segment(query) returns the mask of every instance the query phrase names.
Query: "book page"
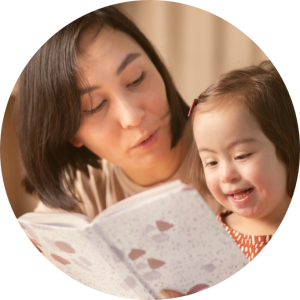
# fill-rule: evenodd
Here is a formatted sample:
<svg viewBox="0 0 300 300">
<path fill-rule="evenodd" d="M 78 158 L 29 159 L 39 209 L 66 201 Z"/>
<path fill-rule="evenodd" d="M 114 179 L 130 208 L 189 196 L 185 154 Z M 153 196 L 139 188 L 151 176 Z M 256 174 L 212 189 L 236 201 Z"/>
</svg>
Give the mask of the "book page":
<svg viewBox="0 0 300 300">
<path fill-rule="evenodd" d="M 159 298 L 159 290 L 164 289 L 172 289 L 180 292 L 185 295 L 208 288 L 226 279 L 238 271 L 249 262 L 235 242 L 224 229 L 206 203 L 195 189 L 180 182 L 176 182 L 141 193 L 115 205 L 117 208 L 102 216 L 98 216 L 90 224 L 84 216 L 77 214 L 39 214 L 42 221 L 48 225 L 37 223 L 30 223 L 31 218 L 20 218 L 19 222 L 28 236 L 57 266 L 74 279 L 95 289 L 106 293 L 126 298 L 150 300 Z M 52 218 L 56 215 L 59 226 L 53 226 Z M 82 227 L 65 227 L 76 223 Z"/>
<path fill-rule="evenodd" d="M 164 289 L 170 289 L 178 291 L 185 295 L 190 293 L 208 288 L 226 279 L 244 267 L 248 262 L 245 256 L 219 222 L 216 217 L 195 189 L 185 186 L 178 189 L 177 187 L 167 193 L 163 193 L 161 197 L 156 195 L 152 200 L 123 210 L 104 218 L 100 218 L 93 222 L 93 228 L 104 236 L 111 251 L 104 253 L 106 260 L 112 263 L 113 257 L 116 253 L 120 259 L 119 264 L 123 263 L 132 274 L 132 289 L 141 283 L 155 298 L 159 298 L 159 290 Z M 116 269 L 124 280 L 129 280 L 127 270 L 123 273 L 124 268 Z M 140 293 L 141 299 L 145 299 Z"/>
<path fill-rule="evenodd" d="M 91 227 L 79 228 L 62 227 L 54 226 L 49 226 L 42 224 L 36 224 L 20 221 L 21 226 L 27 235 L 32 241 L 46 256 L 51 262 L 66 274 L 83 284 L 102 292 L 117 296 L 134 299 L 140 299 L 135 291 L 130 288 L 130 281 L 126 282 L 114 269 L 115 269 L 105 258 L 104 252 L 110 252 L 106 243 L 99 234 L 94 231 Z M 146 299 L 153 300 L 152 296 Z M 117 263 L 113 261 L 113 266 Z"/>
</svg>

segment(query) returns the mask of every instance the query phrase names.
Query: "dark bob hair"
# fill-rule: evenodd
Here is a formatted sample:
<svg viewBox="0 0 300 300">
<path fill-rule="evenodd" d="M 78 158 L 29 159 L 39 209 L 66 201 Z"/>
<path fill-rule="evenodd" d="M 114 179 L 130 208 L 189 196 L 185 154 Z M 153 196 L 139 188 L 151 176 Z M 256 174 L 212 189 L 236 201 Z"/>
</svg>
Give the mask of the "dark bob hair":
<svg viewBox="0 0 300 300">
<path fill-rule="evenodd" d="M 197 103 L 192 113 L 192 122 L 194 122 L 195 115 L 210 111 L 220 105 L 231 105 L 237 102 L 243 103 L 255 117 L 259 124 L 261 129 L 266 136 L 275 146 L 278 159 L 283 162 L 287 170 L 287 193 L 292 199 L 297 180 L 299 164 L 299 134 L 297 120 L 293 104 L 287 89 L 279 73 L 270 61 L 264 61 L 258 66 L 252 66 L 242 69 L 234 70 L 223 75 L 205 91 L 200 95 L 196 101 Z M 198 184 L 202 195 L 211 196 L 205 181 L 205 177 L 203 167 L 196 146 L 194 146 L 193 158 L 195 162 L 193 166 L 192 175 Z"/>
<path fill-rule="evenodd" d="M 187 119 L 188 107 L 176 89 L 170 76 L 165 66 L 149 41 L 133 22 L 113 6 L 109 6 L 84 15 L 63 28 L 48 40 L 37 52 L 32 58 L 21 74 L 18 98 L 16 104 L 17 135 L 22 162 L 25 170 L 25 177 L 23 181 L 27 191 L 31 193 L 35 191 L 42 202 L 50 207 L 72 211 L 76 209 L 79 200 L 76 196 L 74 188 L 74 182 L 76 178 L 76 171 L 80 170 L 89 176 L 87 165 L 101 169 L 101 159 L 84 146 L 76 149 L 69 141 L 76 133 L 80 126 L 81 114 L 81 100 L 75 78 L 77 74 L 77 63 L 78 41 L 81 33 L 86 29 L 93 26 L 98 26 L 100 32 L 103 26 L 108 26 L 125 33 L 132 37 L 145 51 L 160 74 L 164 81 L 171 114 L 171 121 L 172 148 L 177 144 L 182 135 Z"/>
</svg>

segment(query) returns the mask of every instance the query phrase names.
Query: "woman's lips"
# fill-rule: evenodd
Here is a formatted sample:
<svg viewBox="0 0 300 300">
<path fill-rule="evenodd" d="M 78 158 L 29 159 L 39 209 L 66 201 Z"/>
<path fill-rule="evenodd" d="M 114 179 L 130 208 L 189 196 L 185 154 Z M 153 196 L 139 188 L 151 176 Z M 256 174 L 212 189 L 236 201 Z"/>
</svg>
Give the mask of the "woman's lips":
<svg viewBox="0 0 300 300">
<path fill-rule="evenodd" d="M 149 134 L 145 137 L 147 138 L 143 138 L 133 147 L 136 149 L 147 149 L 149 148 L 156 143 L 158 136 L 158 130 L 157 130 L 152 133 L 153 134 Z"/>
</svg>

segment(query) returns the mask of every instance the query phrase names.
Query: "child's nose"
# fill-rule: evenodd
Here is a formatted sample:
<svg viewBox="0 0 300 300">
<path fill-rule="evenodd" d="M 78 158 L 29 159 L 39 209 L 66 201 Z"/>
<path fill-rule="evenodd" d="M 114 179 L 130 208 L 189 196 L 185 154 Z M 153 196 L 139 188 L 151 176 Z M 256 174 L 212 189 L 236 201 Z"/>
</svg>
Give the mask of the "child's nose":
<svg viewBox="0 0 300 300">
<path fill-rule="evenodd" d="M 225 165 L 224 163 L 221 172 L 221 181 L 224 183 L 231 183 L 239 180 L 241 176 L 233 164 L 229 163 L 226 163 Z"/>
</svg>

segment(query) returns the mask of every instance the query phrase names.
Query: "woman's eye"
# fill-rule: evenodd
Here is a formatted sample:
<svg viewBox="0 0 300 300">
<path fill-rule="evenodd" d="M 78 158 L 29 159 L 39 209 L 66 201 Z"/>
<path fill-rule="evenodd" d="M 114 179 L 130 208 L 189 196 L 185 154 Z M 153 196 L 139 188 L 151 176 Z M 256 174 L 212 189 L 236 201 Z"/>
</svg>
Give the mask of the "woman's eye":
<svg viewBox="0 0 300 300">
<path fill-rule="evenodd" d="M 127 85 L 127 87 L 134 87 L 140 84 L 143 80 L 145 76 L 145 74 L 143 71 L 140 76 L 134 81 Z"/>
<path fill-rule="evenodd" d="M 83 113 L 86 115 L 90 115 L 96 112 L 101 111 L 104 107 L 107 101 L 108 100 L 103 100 L 99 105 L 92 109 L 88 110 L 83 110 Z"/>
</svg>

